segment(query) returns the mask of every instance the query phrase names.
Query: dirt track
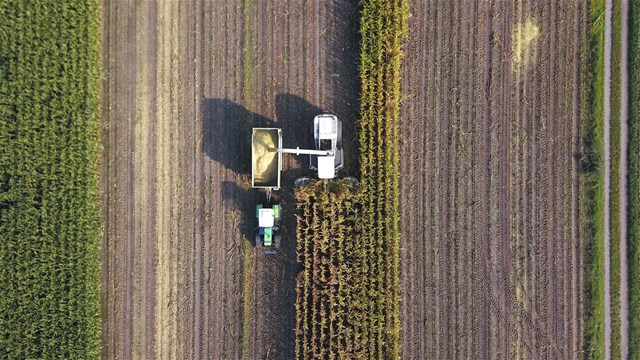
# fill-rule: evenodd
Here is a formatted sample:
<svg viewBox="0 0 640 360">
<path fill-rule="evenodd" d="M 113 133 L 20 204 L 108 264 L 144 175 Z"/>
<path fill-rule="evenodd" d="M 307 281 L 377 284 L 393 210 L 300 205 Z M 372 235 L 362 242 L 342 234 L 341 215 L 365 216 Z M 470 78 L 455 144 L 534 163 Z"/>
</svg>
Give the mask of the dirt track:
<svg viewBox="0 0 640 360">
<path fill-rule="evenodd" d="M 353 174 L 357 168 L 354 127 L 357 109 L 358 81 L 356 69 L 356 5 L 349 1 L 280 1 L 271 3 L 244 1 L 103 1 L 103 64 L 107 74 L 103 89 L 103 145 L 101 176 L 104 234 L 102 241 L 103 358 L 116 359 L 143 358 L 236 359 L 244 355 L 250 358 L 293 358 L 295 247 L 293 215 L 284 226 L 283 253 L 271 259 L 252 251 L 243 256 L 243 239 L 253 239 L 255 202 L 264 200 L 264 195 L 249 189 L 249 141 L 250 127 L 272 125 L 284 128 L 285 146 L 306 145 L 310 119 L 323 110 L 333 112 L 344 121 L 346 174 Z M 306 172 L 307 158 L 286 157 L 281 199 L 285 214 L 294 214 L 290 183 L 297 176 Z M 243 304 L 243 293 L 249 304 Z"/>
<path fill-rule="evenodd" d="M 584 82 L 581 55 L 585 45 L 587 13 L 583 2 L 524 1 L 511 6 L 503 2 L 472 1 L 458 7 L 447 1 L 412 1 L 402 87 L 406 99 L 401 108 L 402 125 L 401 228 L 402 232 L 401 275 L 403 290 L 402 321 L 403 358 L 578 358 L 583 345 L 583 250 L 578 227 L 578 180 L 579 126 Z"/>
<path fill-rule="evenodd" d="M 605 195 L 604 237 L 605 255 L 604 294 L 605 298 L 604 321 L 605 348 L 603 353 L 606 359 L 619 357 L 625 360 L 628 356 L 628 328 L 629 324 L 628 299 L 627 231 L 628 220 L 627 211 L 628 202 L 627 193 L 627 178 L 628 166 L 627 162 L 628 140 L 628 71 L 627 67 L 628 47 L 628 2 L 623 1 L 615 5 L 620 7 L 621 21 L 619 68 L 612 65 L 615 61 L 613 41 L 614 17 L 614 5 L 611 0 L 606 0 L 605 16 L 605 55 L 604 134 L 605 169 L 604 173 Z M 619 294 L 612 294 L 611 283 L 611 252 L 616 250 L 611 248 L 611 228 L 619 228 L 619 239 L 614 239 L 614 244 L 618 242 L 620 258 L 619 278 Z M 620 129 L 612 129 L 612 111 L 615 107 L 611 104 L 612 94 L 619 90 L 620 102 Z M 618 170 L 619 199 L 611 199 L 612 172 Z M 611 148 L 612 135 L 619 131 L 620 159 L 612 159 L 612 154 L 616 150 Z M 619 224 L 611 223 L 611 202 L 619 201 Z M 620 90 L 612 87 L 614 71 L 619 71 Z M 620 339 L 620 344 L 612 344 L 612 333 L 617 333 Z M 616 169 L 612 165 L 617 160 L 620 168 Z M 612 304 L 612 299 L 617 299 L 620 305 Z M 619 306 L 617 314 L 612 310 Z M 620 317 L 616 321 L 612 321 L 616 316 Z M 614 351 L 619 349 L 619 355 Z M 619 324 L 620 329 L 614 328 Z"/>
</svg>

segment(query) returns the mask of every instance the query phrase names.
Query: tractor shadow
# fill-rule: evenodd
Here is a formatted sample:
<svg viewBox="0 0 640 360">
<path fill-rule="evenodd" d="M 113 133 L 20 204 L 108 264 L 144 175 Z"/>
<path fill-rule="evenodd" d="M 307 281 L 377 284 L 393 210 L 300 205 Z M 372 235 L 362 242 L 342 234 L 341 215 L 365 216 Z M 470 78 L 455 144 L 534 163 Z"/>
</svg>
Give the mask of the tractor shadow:
<svg viewBox="0 0 640 360">
<path fill-rule="evenodd" d="M 256 247 L 255 236 L 258 230 L 258 221 L 256 217 L 256 204 L 267 204 L 267 197 L 265 193 L 251 188 L 247 189 L 231 181 L 222 181 L 221 188 L 223 202 L 240 213 L 240 231 L 253 245 L 253 263 L 251 267 L 254 271 L 255 276 L 253 293 L 257 294 L 254 301 L 264 304 L 254 308 L 253 318 L 264 318 L 263 323 L 267 327 L 257 327 L 252 331 L 261 332 L 266 342 L 273 342 L 274 350 L 285 358 L 295 358 L 295 339 L 296 313 L 295 309 L 296 293 L 296 279 L 300 269 L 296 259 L 296 225 L 294 197 L 292 190 L 273 192 L 271 201 L 281 205 L 282 219 L 280 225 L 281 243 L 275 254 L 265 254 L 262 249 Z M 282 176 L 293 177 L 287 170 Z"/>
<path fill-rule="evenodd" d="M 309 156 L 289 154 L 283 156 L 283 170 L 281 174 L 281 189 L 272 192 L 272 202 L 280 204 L 282 213 L 280 232 L 282 239 L 279 249 L 275 255 L 267 255 L 255 248 L 255 235 L 258 229 L 258 223 L 255 213 L 255 205 L 267 203 L 267 196 L 264 190 L 252 189 L 245 183 L 234 179 L 251 178 L 251 135 L 253 127 L 274 127 L 283 129 L 283 146 L 290 148 L 313 148 L 312 119 L 323 111 L 302 98 L 291 94 L 279 94 L 275 100 L 275 121 L 265 116 L 250 111 L 245 107 L 227 99 L 206 99 L 204 104 L 203 129 L 203 152 L 214 161 L 219 163 L 225 168 L 240 176 L 224 181 L 220 184 L 220 191 L 225 207 L 232 209 L 239 214 L 239 229 L 241 236 L 249 240 L 254 247 L 254 265 L 261 269 L 259 282 L 254 285 L 259 287 L 259 293 L 264 292 L 266 299 L 270 306 L 260 308 L 260 315 L 269 326 L 263 329 L 255 329 L 262 332 L 266 339 L 272 339 L 274 347 L 282 358 L 293 358 L 295 354 L 295 294 L 296 279 L 299 269 L 296 259 L 296 232 L 295 199 L 293 181 L 300 176 L 312 176 L 313 172 L 309 169 Z"/>
</svg>

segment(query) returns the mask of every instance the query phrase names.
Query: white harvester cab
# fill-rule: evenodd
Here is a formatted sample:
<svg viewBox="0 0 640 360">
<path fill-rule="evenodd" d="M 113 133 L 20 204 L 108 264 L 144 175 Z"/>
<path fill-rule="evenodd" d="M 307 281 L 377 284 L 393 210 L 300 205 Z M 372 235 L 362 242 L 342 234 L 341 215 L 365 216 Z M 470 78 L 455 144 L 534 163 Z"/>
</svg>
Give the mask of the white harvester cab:
<svg viewBox="0 0 640 360">
<path fill-rule="evenodd" d="M 310 154 L 310 167 L 317 170 L 319 179 L 333 179 L 336 175 L 336 170 L 342 168 L 343 164 L 343 157 L 341 145 L 342 141 L 342 123 L 335 115 L 323 114 L 315 117 L 313 125 L 314 141 L 316 150 L 321 151 L 326 151 L 327 153 L 323 155 L 317 154 Z"/>
<path fill-rule="evenodd" d="M 335 161 L 335 156 L 333 155 L 331 156 L 318 156 L 317 162 L 318 176 L 319 179 L 333 179 L 335 176 L 335 169 L 334 165 Z"/>
</svg>

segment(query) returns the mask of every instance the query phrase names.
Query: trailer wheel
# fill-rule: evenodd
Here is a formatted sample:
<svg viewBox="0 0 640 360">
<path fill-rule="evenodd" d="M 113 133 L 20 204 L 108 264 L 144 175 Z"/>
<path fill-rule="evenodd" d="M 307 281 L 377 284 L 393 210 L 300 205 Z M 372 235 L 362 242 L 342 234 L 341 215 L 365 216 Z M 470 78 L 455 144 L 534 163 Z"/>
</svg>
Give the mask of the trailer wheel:
<svg viewBox="0 0 640 360">
<path fill-rule="evenodd" d="M 261 234 L 256 234 L 255 237 L 255 245 L 257 248 L 261 248 L 262 246 L 262 239 L 260 235 Z"/>
</svg>

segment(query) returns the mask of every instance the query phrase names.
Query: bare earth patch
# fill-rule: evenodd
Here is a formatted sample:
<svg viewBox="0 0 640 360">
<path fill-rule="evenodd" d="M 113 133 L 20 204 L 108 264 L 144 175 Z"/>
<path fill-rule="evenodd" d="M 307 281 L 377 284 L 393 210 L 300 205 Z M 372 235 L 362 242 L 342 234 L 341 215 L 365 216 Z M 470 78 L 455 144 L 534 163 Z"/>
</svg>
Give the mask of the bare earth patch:
<svg viewBox="0 0 640 360">
<path fill-rule="evenodd" d="M 553 359 L 578 357 L 583 346 L 583 248 L 578 227 L 578 172 L 575 156 L 579 142 L 580 103 L 584 84 L 580 54 L 586 45 L 586 10 L 584 2 L 527 2 L 473 1 L 460 4 L 444 1 L 430 2 L 412 1 L 402 87 L 406 100 L 401 107 L 401 234 L 402 330 L 403 358 L 542 358 Z"/>
<path fill-rule="evenodd" d="M 309 174 L 307 157 L 285 156 L 282 191 L 276 194 L 288 219 L 283 225 L 283 248 L 281 254 L 269 258 L 247 246 L 255 231 L 255 203 L 265 201 L 264 194 L 249 188 L 251 126 L 273 126 L 283 128 L 285 146 L 309 146 L 309 125 L 315 115 L 328 110 L 344 120 L 345 176 L 358 169 L 355 121 L 358 107 L 357 46 L 357 6 L 353 2 L 285 1 L 103 1 L 103 6 L 103 66 L 106 70 L 102 110 L 104 126 L 101 165 L 102 216 L 104 231 L 102 246 L 103 357 L 111 359 L 150 358 L 227 359 L 250 358 L 292 358 L 294 353 L 295 302 L 295 225 L 292 182 L 300 174 Z"/>
</svg>

